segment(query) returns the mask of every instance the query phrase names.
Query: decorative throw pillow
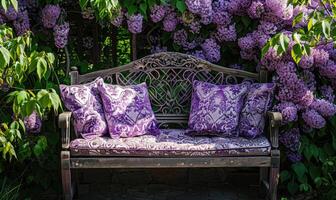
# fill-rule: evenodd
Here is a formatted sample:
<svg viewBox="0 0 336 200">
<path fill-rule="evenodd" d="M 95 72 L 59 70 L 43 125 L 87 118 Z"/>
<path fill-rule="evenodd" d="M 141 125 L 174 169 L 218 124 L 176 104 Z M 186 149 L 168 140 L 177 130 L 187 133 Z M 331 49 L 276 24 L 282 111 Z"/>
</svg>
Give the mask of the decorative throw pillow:
<svg viewBox="0 0 336 200">
<path fill-rule="evenodd" d="M 242 109 L 239 124 L 239 131 L 240 131 L 239 135 L 248 138 L 254 138 L 262 134 L 264 129 L 265 123 L 265 119 L 266 113 L 270 107 L 272 102 L 275 85 L 274 83 L 256 83 L 251 85 L 250 89 L 246 97 L 244 105 Z"/>
<path fill-rule="evenodd" d="M 69 85 L 69 86 L 61 84 L 60 89 L 61 97 L 66 108 L 72 112 L 74 123 L 74 129 L 77 135 L 80 135 L 84 138 L 100 137 L 107 133 L 107 125 L 105 119 L 102 103 L 99 93 L 97 83 L 98 80 L 103 80 L 100 78 L 98 78 L 92 82 L 86 84 L 78 85 Z"/>
<path fill-rule="evenodd" d="M 223 136 L 227 137 L 238 136 L 237 125 L 238 127 L 239 116 L 243 103 L 244 98 L 249 88 L 249 84 L 223 85 L 216 85 L 209 83 L 198 81 L 194 81 L 193 86 L 193 91 L 191 105 L 191 109 L 189 119 L 189 128 L 188 133 L 195 135 L 216 135 Z"/>
<path fill-rule="evenodd" d="M 106 84 L 100 79 L 98 83 L 98 88 L 100 92 L 104 107 L 105 117 L 107 121 L 109 132 L 112 138 L 125 137 L 130 137 L 148 134 L 158 134 L 159 132 L 156 119 L 150 103 L 146 82 L 138 85 L 124 86 Z"/>
</svg>

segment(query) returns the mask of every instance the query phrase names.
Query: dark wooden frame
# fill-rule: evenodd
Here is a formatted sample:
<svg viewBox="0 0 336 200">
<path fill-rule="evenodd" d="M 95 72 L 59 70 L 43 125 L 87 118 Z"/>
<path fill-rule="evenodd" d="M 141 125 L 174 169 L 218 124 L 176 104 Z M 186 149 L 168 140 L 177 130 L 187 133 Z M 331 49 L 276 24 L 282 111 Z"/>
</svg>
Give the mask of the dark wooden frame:
<svg viewBox="0 0 336 200">
<path fill-rule="evenodd" d="M 260 167 L 260 183 L 262 191 L 267 191 L 267 197 L 272 200 L 277 200 L 277 189 L 279 176 L 280 158 L 279 144 L 278 139 L 279 129 L 282 119 L 281 113 L 275 112 L 268 112 L 267 135 L 271 143 L 271 151 L 270 155 L 264 156 L 250 154 L 242 156 L 220 157 L 196 157 L 168 158 L 150 157 L 146 158 L 132 157 L 117 157 L 71 156 L 69 147 L 71 138 L 71 112 L 64 112 L 59 115 L 59 126 L 61 130 L 61 141 L 62 145 L 61 158 L 61 168 L 63 192 L 64 199 L 68 200 L 73 198 L 74 187 L 71 173 L 73 169 L 98 168 L 198 168 L 221 167 Z M 167 53 L 156 54 L 154 58 L 176 57 L 180 57 L 184 59 L 191 59 L 192 62 L 196 61 L 199 66 L 206 66 L 207 70 L 212 70 L 240 77 L 253 78 L 261 82 L 267 82 L 267 71 L 263 69 L 257 74 L 229 68 L 221 67 L 193 57 L 178 53 Z M 83 75 L 80 75 L 75 68 L 70 72 L 71 78 L 71 84 L 83 83 L 91 80 L 99 76 L 104 77 L 108 74 L 113 74 L 131 70 L 135 68 L 139 69 L 138 65 L 149 59 L 153 59 L 152 55 L 126 65 Z M 183 121 L 188 120 L 184 115 L 166 115 L 162 114 L 158 116 L 158 120 L 169 121 Z"/>
</svg>

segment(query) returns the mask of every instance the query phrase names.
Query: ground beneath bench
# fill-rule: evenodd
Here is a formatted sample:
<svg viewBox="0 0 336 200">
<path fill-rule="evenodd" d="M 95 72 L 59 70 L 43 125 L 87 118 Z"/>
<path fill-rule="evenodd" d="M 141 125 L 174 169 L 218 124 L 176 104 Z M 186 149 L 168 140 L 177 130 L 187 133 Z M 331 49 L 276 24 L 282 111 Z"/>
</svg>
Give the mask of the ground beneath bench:
<svg viewBox="0 0 336 200">
<path fill-rule="evenodd" d="M 257 170 L 245 169 L 247 170 L 225 169 L 158 169 L 154 170 L 90 170 L 78 171 L 77 176 L 79 181 L 77 197 L 78 200 L 155 200 L 257 200 L 262 199 L 259 195 L 258 175 Z"/>
</svg>

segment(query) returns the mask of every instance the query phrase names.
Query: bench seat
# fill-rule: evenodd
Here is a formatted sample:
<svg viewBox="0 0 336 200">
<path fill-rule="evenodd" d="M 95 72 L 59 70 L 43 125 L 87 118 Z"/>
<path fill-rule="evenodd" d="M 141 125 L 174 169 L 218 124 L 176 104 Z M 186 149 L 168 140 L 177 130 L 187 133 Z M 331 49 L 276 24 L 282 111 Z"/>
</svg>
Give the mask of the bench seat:
<svg viewBox="0 0 336 200">
<path fill-rule="evenodd" d="M 207 137 L 191 137 L 185 134 L 185 130 L 181 129 L 160 129 L 160 135 L 155 136 L 147 135 L 137 137 L 114 139 L 107 137 L 103 137 L 92 139 L 87 139 L 79 138 L 71 141 L 70 146 L 71 155 L 76 156 L 106 156 L 157 157 L 187 157 L 222 156 L 253 155 L 270 155 L 271 147 L 270 143 L 267 138 L 263 136 L 253 139 L 246 139 L 241 137 L 235 138 Z"/>
</svg>

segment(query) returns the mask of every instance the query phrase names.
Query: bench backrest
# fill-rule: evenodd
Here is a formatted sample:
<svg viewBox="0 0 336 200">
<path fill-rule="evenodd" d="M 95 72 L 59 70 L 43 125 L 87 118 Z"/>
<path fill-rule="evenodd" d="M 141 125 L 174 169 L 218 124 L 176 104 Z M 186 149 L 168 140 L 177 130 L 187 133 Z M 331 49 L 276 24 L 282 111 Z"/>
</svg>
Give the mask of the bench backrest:
<svg viewBox="0 0 336 200">
<path fill-rule="evenodd" d="M 219 66 L 189 55 L 173 52 L 165 52 L 151 55 L 142 58 L 125 65 L 108 69 L 80 75 L 75 68 L 70 72 L 71 80 L 71 84 L 79 84 L 89 82 L 98 77 L 102 77 L 106 83 L 125 85 L 137 84 L 142 82 L 146 82 L 148 86 L 152 107 L 161 126 L 164 127 L 170 124 L 184 126 L 188 120 L 193 80 L 198 80 L 205 81 L 217 84 L 235 84 L 239 83 L 244 79 L 250 79 L 259 82 L 267 82 L 267 70 L 261 69 L 259 73 L 255 73 Z"/>
</svg>

